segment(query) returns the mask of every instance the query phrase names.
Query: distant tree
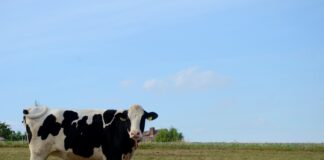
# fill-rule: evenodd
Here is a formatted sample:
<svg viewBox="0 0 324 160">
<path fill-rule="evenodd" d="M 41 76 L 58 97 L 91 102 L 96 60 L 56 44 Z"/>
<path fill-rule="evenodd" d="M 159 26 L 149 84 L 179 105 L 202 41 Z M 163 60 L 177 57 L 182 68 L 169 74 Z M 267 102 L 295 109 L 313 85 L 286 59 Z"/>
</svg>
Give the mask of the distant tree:
<svg viewBox="0 0 324 160">
<path fill-rule="evenodd" d="M 169 132 L 168 129 L 160 129 L 157 134 L 155 138 L 155 141 L 158 142 L 169 142 L 170 140 L 169 136 Z"/>
<path fill-rule="evenodd" d="M 12 134 L 12 131 L 9 125 L 3 122 L 0 122 L 0 136 L 6 139 L 10 139 Z"/>
<path fill-rule="evenodd" d="M 20 131 L 16 132 L 11 129 L 9 125 L 3 122 L 0 122 L 0 137 L 2 137 L 6 139 L 6 140 L 17 141 L 24 140 L 26 136 L 26 133 L 22 134 Z"/>
<path fill-rule="evenodd" d="M 11 136 L 11 140 L 16 141 L 18 141 L 25 140 L 26 136 L 26 134 L 22 134 L 19 130 L 18 132 L 13 132 Z"/>
<path fill-rule="evenodd" d="M 183 139 L 184 138 L 182 133 L 178 132 L 176 128 L 171 127 L 168 131 L 168 129 L 163 129 L 159 130 L 158 134 L 156 136 L 155 141 L 158 142 L 173 142 L 182 141 Z"/>
</svg>

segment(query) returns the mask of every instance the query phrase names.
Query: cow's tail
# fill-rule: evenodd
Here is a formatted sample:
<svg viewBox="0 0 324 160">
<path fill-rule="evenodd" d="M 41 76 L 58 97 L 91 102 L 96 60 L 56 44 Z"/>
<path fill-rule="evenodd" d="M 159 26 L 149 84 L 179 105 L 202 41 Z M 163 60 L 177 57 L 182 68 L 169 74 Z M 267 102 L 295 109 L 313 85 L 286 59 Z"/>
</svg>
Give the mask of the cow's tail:
<svg viewBox="0 0 324 160">
<path fill-rule="evenodd" d="M 46 114 L 48 110 L 48 107 L 46 106 L 35 106 L 33 107 L 32 107 L 28 109 L 24 109 L 23 112 L 23 113 L 26 118 L 35 119 L 36 119 Z"/>
</svg>

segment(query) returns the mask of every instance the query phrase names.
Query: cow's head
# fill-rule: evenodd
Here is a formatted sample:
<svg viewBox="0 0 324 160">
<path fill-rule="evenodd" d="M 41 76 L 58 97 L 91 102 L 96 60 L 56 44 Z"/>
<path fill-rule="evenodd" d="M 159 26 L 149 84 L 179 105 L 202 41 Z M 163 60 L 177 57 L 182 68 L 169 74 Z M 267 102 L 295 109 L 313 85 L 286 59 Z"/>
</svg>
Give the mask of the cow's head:
<svg viewBox="0 0 324 160">
<path fill-rule="evenodd" d="M 128 123 L 128 131 L 130 138 L 131 138 L 138 141 L 142 139 L 145 126 L 145 120 L 153 120 L 157 118 L 158 116 L 158 114 L 154 112 L 147 112 L 139 105 L 132 105 L 127 111 L 120 113 L 117 114 L 117 117 L 122 121 L 127 121 Z"/>
<path fill-rule="evenodd" d="M 36 105 L 23 110 L 24 117 L 25 116 L 29 117 L 27 118 L 35 119 L 40 117 L 47 113 L 48 109 L 48 107 L 46 106 L 40 106 L 38 105 L 36 106 Z"/>
</svg>

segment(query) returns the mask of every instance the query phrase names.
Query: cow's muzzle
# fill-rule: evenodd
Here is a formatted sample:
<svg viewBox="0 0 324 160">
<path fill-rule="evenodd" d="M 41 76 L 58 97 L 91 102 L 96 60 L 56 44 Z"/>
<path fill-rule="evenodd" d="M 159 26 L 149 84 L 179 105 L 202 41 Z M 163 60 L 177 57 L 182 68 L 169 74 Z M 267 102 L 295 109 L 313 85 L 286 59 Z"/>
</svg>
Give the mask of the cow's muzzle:
<svg viewBox="0 0 324 160">
<path fill-rule="evenodd" d="M 131 138 L 137 141 L 138 141 L 142 140 L 142 136 L 143 137 L 141 132 L 139 131 L 131 131 L 129 132 L 130 138 Z"/>
</svg>

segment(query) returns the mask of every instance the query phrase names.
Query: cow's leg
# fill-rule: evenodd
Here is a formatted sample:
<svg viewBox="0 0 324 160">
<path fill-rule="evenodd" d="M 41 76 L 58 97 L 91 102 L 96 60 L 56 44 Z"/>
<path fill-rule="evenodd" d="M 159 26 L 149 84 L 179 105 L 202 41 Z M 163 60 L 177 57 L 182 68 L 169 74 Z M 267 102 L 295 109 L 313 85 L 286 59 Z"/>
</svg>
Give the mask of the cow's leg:
<svg viewBox="0 0 324 160">
<path fill-rule="evenodd" d="M 31 152 L 30 155 L 31 153 L 30 158 L 30 160 L 46 160 L 49 155 L 47 153 L 43 153 Z"/>
<path fill-rule="evenodd" d="M 123 154 L 122 156 L 122 160 L 131 160 L 132 154 L 130 153 L 126 154 Z"/>
<path fill-rule="evenodd" d="M 47 158 L 47 156 L 38 155 L 34 154 L 31 154 L 30 160 L 46 160 Z"/>
</svg>

